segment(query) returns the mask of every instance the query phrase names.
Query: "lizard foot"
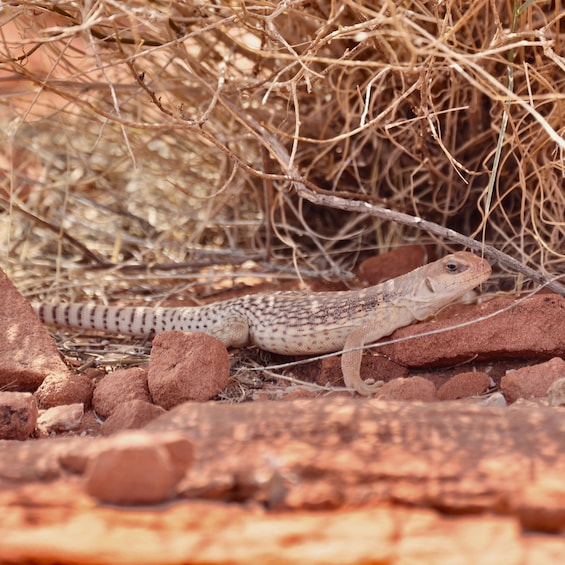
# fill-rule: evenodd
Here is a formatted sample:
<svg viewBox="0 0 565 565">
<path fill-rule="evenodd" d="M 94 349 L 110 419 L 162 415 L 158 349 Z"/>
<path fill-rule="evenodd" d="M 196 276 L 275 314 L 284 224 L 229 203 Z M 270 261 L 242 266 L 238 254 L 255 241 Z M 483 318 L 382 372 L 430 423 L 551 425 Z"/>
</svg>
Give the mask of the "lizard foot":
<svg viewBox="0 0 565 565">
<path fill-rule="evenodd" d="M 380 380 L 370 384 L 364 381 L 361 377 L 355 378 L 351 378 L 351 376 L 346 377 L 344 376 L 344 380 L 347 388 L 353 389 L 354 391 L 363 396 L 369 396 L 374 394 L 385 384 L 384 381 Z"/>
</svg>

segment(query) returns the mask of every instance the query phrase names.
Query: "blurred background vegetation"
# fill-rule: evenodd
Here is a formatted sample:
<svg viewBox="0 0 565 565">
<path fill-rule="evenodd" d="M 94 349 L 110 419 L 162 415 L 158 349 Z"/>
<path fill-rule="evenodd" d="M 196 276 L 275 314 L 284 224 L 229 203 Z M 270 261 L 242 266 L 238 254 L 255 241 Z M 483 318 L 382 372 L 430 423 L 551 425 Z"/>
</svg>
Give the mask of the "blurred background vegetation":
<svg viewBox="0 0 565 565">
<path fill-rule="evenodd" d="M 451 245 L 416 229 L 362 214 L 327 208 L 301 199 L 295 190 L 297 180 L 313 190 L 365 201 L 432 221 L 495 246 L 528 265 L 553 275 L 565 271 L 565 15 L 559 0 L 523 2 L 492 0 L 454 1 L 252 0 L 230 1 L 53 1 L 4 2 L 0 10 L 0 136 L 0 237 L 2 267 L 29 297 L 97 298 L 110 288 L 157 297 L 181 296 L 197 284 L 218 285 L 272 278 L 279 283 L 300 276 L 347 281 L 360 259 L 412 242 L 433 243 L 444 252 Z"/>
</svg>

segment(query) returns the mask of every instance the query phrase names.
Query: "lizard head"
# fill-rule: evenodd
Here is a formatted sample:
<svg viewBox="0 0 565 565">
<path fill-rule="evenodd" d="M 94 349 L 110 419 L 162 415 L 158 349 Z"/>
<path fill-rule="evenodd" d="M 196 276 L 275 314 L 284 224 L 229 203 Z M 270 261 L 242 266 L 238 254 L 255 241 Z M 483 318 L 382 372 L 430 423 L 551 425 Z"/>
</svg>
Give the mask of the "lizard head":
<svg viewBox="0 0 565 565">
<path fill-rule="evenodd" d="M 488 279 L 491 273 L 491 267 L 487 261 L 469 252 L 462 251 L 448 255 L 439 260 L 423 266 L 408 274 L 421 275 L 414 277 L 413 282 L 406 294 L 410 302 L 408 306 L 417 320 L 422 320 L 430 316 L 448 304 L 461 297 L 480 284 Z"/>
</svg>

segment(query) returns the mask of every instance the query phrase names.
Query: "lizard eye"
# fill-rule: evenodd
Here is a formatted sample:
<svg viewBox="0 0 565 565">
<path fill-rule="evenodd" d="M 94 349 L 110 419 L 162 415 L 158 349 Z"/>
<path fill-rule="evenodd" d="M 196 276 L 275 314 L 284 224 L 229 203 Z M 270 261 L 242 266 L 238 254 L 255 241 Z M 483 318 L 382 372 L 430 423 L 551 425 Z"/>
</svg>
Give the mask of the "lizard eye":
<svg viewBox="0 0 565 565">
<path fill-rule="evenodd" d="M 454 260 L 449 260 L 445 265 L 446 271 L 450 273 L 457 273 L 459 270 L 461 265 L 456 261 Z"/>
</svg>

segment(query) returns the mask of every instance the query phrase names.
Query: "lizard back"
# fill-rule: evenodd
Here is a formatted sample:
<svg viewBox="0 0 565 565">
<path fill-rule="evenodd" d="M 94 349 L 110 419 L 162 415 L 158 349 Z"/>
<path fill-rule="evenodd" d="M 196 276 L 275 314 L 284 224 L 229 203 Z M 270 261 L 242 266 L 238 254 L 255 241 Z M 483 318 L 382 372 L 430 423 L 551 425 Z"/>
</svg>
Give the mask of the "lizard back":
<svg viewBox="0 0 565 565">
<path fill-rule="evenodd" d="M 240 347 L 252 343 L 268 351 L 285 354 L 300 352 L 308 353 L 334 351 L 342 347 L 348 332 L 371 312 L 375 312 L 386 300 L 385 294 L 364 291 L 318 292 L 290 291 L 250 295 L 197 307 L 122 307 L 91 304 L 40 303 L 34 304 L 37 314 L 44 323 L 55 326 L 97 330 L 128 335 L 145 336 L 172 330 L 191 332 L 203 332 L 218 337 L 229 347 Z"/>
</svg>

